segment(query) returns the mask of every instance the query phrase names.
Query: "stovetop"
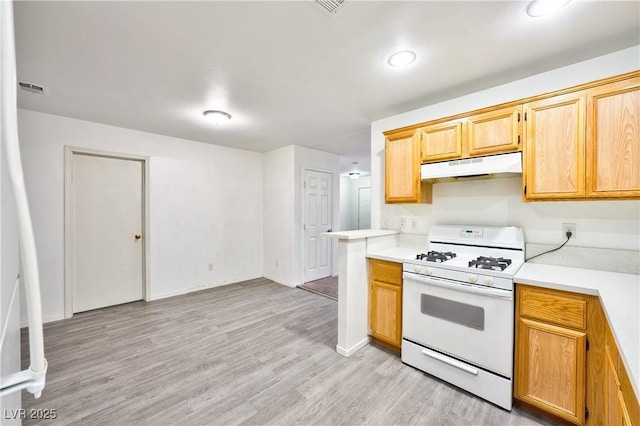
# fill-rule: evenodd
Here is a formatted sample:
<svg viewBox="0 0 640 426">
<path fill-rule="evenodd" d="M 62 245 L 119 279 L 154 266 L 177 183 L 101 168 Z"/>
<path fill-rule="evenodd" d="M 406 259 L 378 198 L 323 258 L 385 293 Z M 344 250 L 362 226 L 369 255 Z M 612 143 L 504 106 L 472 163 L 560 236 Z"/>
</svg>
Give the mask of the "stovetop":
<svg viewBox="0 0 640 426">
<path fill-rule="evenodd" d="M 428 249 L 423 251 L 416 250 L 415 258 L 404 262 L 415 267 L 407 267 L 404 271 L 411 271 L 421 274 L 437 275 L 434 271 L 442 270 L 457 271 L 465 274 L 459 280 L 468 281 L 468 276 L 488 276 L 512 279 L 524 262 L 524 241 L 522 229 L 513 227 L 479 227 L 435 225 L 431 229 L 429 237 L 430 241 Z M 458 278 L 453 274 L 454 279 Z"/>
<path fill-rule="evenodd" d="M 457 253 L 455 256 L 445 260 L 425 260 L 419 259 L 405 260 L 405 263 L 417 265 L 422 265 L 434 268 L 454 270 L 481 275 L 486 275 L 506 277 L 513 277 L 524 262 L 524 257 L 517 252 L 513 258 L 508 258 L 503 255 L 485 255 Z M 420 256 L 420 253 L 415 256 Z"/>
</svg>

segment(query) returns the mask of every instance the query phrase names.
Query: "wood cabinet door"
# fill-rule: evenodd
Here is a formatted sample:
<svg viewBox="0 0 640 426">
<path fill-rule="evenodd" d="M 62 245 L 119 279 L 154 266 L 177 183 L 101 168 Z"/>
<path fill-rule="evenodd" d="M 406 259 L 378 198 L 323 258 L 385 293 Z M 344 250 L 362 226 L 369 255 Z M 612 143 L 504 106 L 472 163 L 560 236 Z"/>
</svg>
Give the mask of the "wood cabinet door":
<svg viewBox="0 0 640 426">
<path fill-rule="evenodd" d="M 607 425 L 632 425 L 629 412 L 627 408 L 624 396 L 614 360 L 617 356 L 617 350 L 612 348 L 607 344 L 604 351 L 605 383 L 605 417 Z"/>
<path fill-rule="evenodd" d="M 520 136 L 522 113 L 522 106 L 514 106 L 471 116 L 467 120 L 467 137 L 468 155 L 473 156 L 503 153 L 517 151 L 520 146 Z"/>
<path fill-rule="evenodd" d="M 440 123 L 424 127 L 419 130 L 422 156 L 420 161 L 423 163 L 440 161 L 459 158 L 463 156 L 463 151 L 464 123 L 458 120 L 455 121 Z"/>
<path fill-rule="evenodd" d="M 413 203 L 420 202 L 421 198 L 420 164 L 419 155 L 419 145 L 415 130 L 398 133 L 387 137 L 385 148 L 385 203 Z"/>
<path fill-rule="evenodd" d="M 524 108 L 526 116 L 525 129 L 524 169 L 525 198 L 529 200 L 538 199 L 567 199 L 583 197 L 585 193 L 585 92 L 576 92 L 525 104 Z"/>
<path fill-rule="evenodd" d="M 609 345 L 605 345 L 604 363 L 605 371 L 605 414 L 606 424 L 611 425 L 619 424 L 618 421 L 619 417 L 618 412 L 618 395 L 620 386 L 612 354 L 611 354 Z"/>
<path fill-rule="evenodd" d="M 516 365 L 514 397 L 575 424 L 584 424 L 585 416 L 586 333 L 523 318 L 519 318 L 517 330 Z"/>
<path fill-rule="evenodd" d="M 378 281 L 401 286 L 403 277 L 402 263 L 371 258 L 369 261 L 369 276 L 371 280 Z"/>
<path fill-rule="evenodd" d="M 587 91 L 587 130 L 586 141 L 587 163 L 587 197 L 640 197 L 640 77 L 637 77 L 596 87 Z"/>
<path fill-rule="evenodd" d="M 402 287 L 397 285 L 372 280 L 370 290 L 370 304 L 369 308 L 370 328 L 370 335 L 399 348 L 401 346 L 402 334 L 401 324 L 402 320 Z"/>
</svg>

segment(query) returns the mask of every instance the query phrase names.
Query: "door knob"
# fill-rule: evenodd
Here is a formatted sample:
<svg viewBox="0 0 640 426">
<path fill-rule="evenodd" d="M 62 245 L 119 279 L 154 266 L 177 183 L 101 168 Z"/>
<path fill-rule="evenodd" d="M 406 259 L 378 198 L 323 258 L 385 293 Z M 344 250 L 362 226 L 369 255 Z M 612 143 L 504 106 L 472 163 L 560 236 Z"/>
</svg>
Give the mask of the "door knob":
<svg viewBox="0 0 640 426">
<path fill-rule="evenodd" d="M 135 236 L 134 236 L 136 240 L 142 239 L 140 238 L 142 237 L 141 234 L 135 234 Z"/>
</svg>

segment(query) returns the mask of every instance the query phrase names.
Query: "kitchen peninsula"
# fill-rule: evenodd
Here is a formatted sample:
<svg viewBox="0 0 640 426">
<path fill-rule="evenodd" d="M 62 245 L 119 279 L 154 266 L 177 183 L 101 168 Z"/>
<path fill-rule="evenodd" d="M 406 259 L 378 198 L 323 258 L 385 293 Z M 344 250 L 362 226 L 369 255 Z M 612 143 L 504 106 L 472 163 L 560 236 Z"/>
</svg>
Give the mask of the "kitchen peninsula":
<svg viewBox="0 0 640 426">
<path fill-rule="evenodd" d="M 368 328 L 368 287 L 367 254 L 371 252 L 394 248 L 398 246 L 398 231 L 390 230 L 357 230 L 325 233 L 322 236 L 339 239 L 338 312 L 338 339 L 336 351 L 347 358 L 369 343 Z M 415 254 L 415 250 L 406 249 L 406 256 L 411 256 Z M 402 249 L 397 249 L 399 256 Z"/>
</svg>

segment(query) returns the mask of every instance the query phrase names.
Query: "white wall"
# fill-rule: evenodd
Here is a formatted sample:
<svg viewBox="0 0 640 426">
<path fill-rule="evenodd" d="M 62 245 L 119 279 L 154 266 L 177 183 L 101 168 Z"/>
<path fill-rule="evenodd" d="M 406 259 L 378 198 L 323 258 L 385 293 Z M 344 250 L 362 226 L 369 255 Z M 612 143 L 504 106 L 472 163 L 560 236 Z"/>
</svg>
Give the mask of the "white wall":
<svg viewBox="0 0 640 426">
<path fill-rule="evenodd" d="M 64 163 L 63 150 L 66 145 L 149 157 L 150 225 L 150 259 L 151 299 L 166 297 L 204 288 L 262 276 L 262 219 L 263 175 L 261 154 L 62 117 L 19 109 L 19 128 L 22 146 L 26 185 L 33 216 L 42 285 L 43 313 L 45 321 L 63 318 L 64 308 L 64 228 L 64 182 Z M 214 272 L 208 272 L 208 263 L 214 263 Z"/>
<path fill-rule="evenodd" d="M 569 222 L 577 224 L 576 238 L 571 240 L 569 244 L 578 246 L 640 250 L 640 202 L 636 201 L 531 202 L 526 204 L 521 201 L 521 178 L 453 182 L 434 184 L 433 205 L 384 205 L 384 131 L 410 125 L 572 86 L 636 70 L 640 64 L 640 46 L 631 48 L 510 83 L 373 122 L 371 147 L 372 163 L 372 227 L 379 228 L 383 222 L 390 228 L 398 229 L 400 216 L 414 216 L 419 218 L 418 233 L 427 233 L 431 224 L 449 223 L 454 224 L 517 225 L 524 228 L 526 241 L 530 243 L 555 244 L 562 240 L 561 223 Z"/>
<path fill-rule="evenodd" d="M 339 156 L 321 151 L 299 146 L 288 146 L 264 154 L 264 276 L 281 284 L 293 287 L 303 283 L 303 236 L 302 232 L 303 216 L 302 204 L 304 196 L 303 179 L 304 168 L 332 173 L 333 219 L 333 229 L 338 229 L 340 221 L 339 202 Z M 337 242 L 334 242 L 332 272 L 337 274 Z"/>
<path fill-rule="evenodd" d="M 0 194 L 0 275 L 1 279 L 0 288 L 0 330 L 7 330 L 0 353 L 0 376 L 4 376 L 21 371 L 20 346 L 20 294 L 16 291 L 15 298 L 12 304 L 12 298 L 16 285 L 19 268 L 19 261 L 18 224 L 13 192 L 9 182 L 4 152 L 0 151 L 0 173 L 1 177 Z M 5 413 L 21 408 L 21 392 L 16 392 L 0 398 L 0 424 L 5 425 L 14 425 L 22 423 L 18 418 L 12 419 L 10 414 L 5 416 Z"/>
<path fill-rule="evenodd" d="M 340 183 L 340 230 L 354 230 L 358 229 L 358 203 L 359 189 L 369 187 L 371 186 L 371 176 L 361 176 L 359 179 L 353 180 L 346 176 L 341 176 Z"/>
<path fill-rule="evenodd" d="M 293 279 L 295 266 L 293 257 L 294 237 L 294 146 L 288 146 L 264 154 L 264 204 L 263 208 L 264 238 L 263 243 L 264 261 L 263 268 L 265 277 L 282 284 L 295 286 Z"/>
<path fill-rule="evenodd" d="M 352 230 L 354 229 L 351 222 L 352 212 L 352 205 L 351 201 L 352 193 L 351 188 L 352 184 L 352 180 L 347 176 L 340 176 L 340 194 L 339 198 L 340 214 L 340 225 L 339 230 L 342 231 Z"/>
</svg>

